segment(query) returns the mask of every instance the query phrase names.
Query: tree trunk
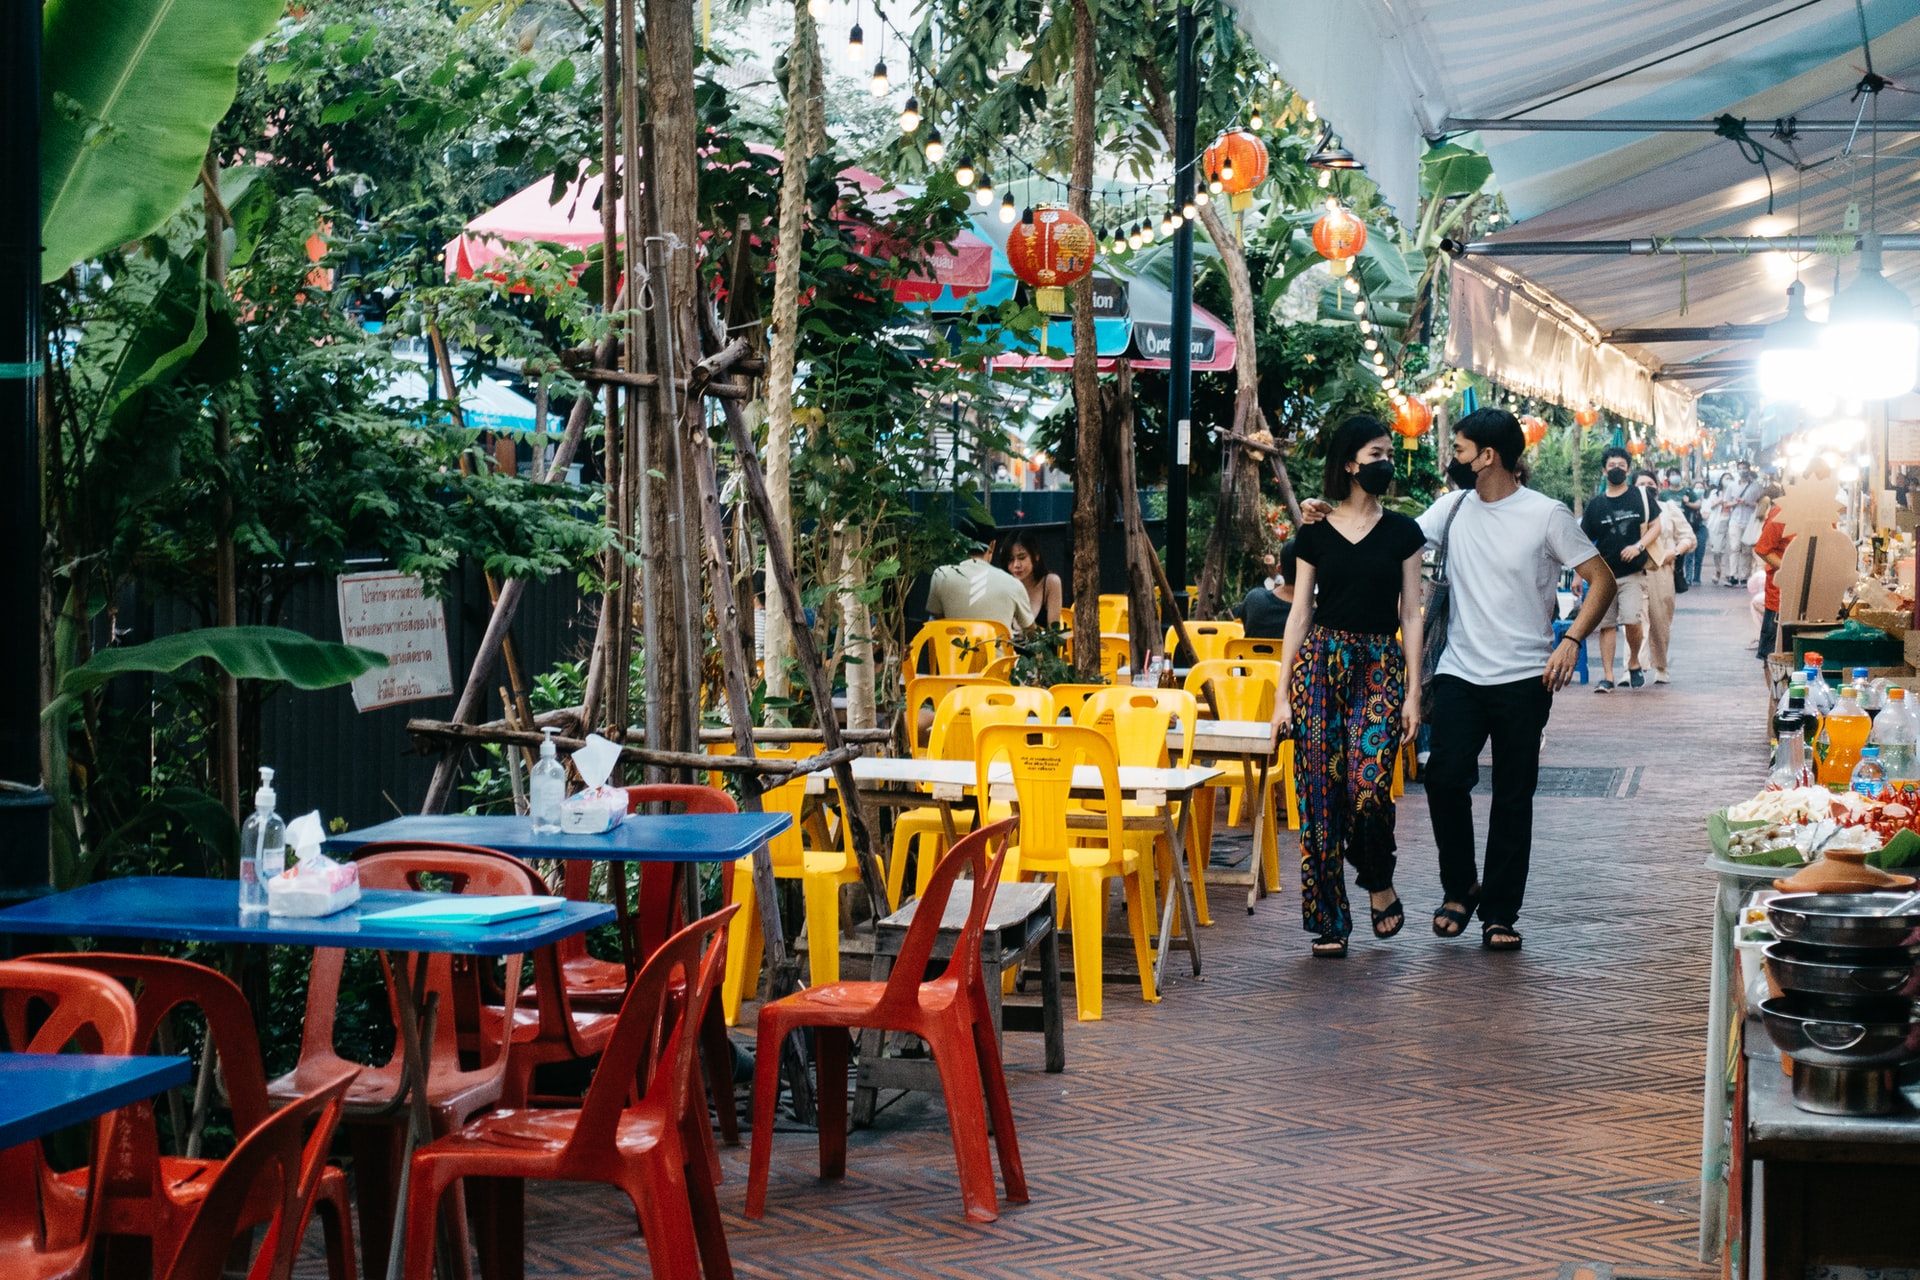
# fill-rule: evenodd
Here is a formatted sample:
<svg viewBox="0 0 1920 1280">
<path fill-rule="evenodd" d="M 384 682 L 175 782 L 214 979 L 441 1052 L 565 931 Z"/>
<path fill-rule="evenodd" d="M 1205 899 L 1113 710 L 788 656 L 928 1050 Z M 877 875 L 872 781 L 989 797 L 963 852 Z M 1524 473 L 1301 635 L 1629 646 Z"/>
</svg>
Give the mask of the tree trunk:
<svg viewBox="0 0 1920 1280">
<path fill-rule="evenodd" d="M 862 526 L 848 524 L 836 534 L 837 556 L 838 602 L 842 635 L 843 675 L 848 697 L 847 722 L 849 729 L 874 728 L 876 721 L 876 691 L 877 679 L 871 610 L 860 598 L 859 592 L 864 586 L 864 537 Z"/>
<path fill-rule="evenodd" d="M 1075 494 L 1072 522 L 1073 554 L 1072 581 L 1075 610 L 1073 641 L 1076 669 L 1084 680 L 1097 681 L 1100 669 L 1099 614 L 1099 541 L 1105 514 L 1104 434 L 1099 391 L 1092 280 L 1087 276 L 1073 288 L 1073 388 L 1077 416 Z M 1073 61 L 1071 211 L 1090 221 L 1095 136 L 1096 55 L 1094 27 L 1087 0 L 1073 0 Z"/>
</svg>

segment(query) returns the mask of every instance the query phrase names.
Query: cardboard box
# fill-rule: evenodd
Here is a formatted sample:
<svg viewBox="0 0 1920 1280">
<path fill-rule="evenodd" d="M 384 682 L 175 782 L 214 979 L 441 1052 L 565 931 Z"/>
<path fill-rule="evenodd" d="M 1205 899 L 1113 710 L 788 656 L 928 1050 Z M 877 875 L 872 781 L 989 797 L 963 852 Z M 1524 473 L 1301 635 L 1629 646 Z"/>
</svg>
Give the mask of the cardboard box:
<svg viewBox="0 0 1920 1280">
<path fill-rule="evenodd" d="M 1909 630 L 1905 635 L 1904 642 L 1904 655 L 1907 666 L 1920 667 L 1920 631 Z"/>
</svg>

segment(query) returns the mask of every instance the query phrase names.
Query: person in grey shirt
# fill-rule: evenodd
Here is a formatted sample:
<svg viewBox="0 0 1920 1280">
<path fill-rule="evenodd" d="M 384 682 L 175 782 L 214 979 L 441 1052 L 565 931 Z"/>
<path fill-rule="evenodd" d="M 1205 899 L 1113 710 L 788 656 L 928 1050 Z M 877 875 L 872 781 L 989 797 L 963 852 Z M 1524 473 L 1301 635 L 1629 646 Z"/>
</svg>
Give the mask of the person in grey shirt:
<svg viewBox="0 0 1920 1280">
<path fill-rule="evenodd" d="M 1249 591 L 1243 601 L 1231 610 L 1231 616 L 1243 621 L 1243 633 L 1246 638 L 1282 640 L 1294 597 L 1293 581 L 1296 569 L 1296 543 L 1290 539 L 1281 548 L 1278 554 L 1278 574 L 1271 583 L 1258 586 Z"/>
</svg>

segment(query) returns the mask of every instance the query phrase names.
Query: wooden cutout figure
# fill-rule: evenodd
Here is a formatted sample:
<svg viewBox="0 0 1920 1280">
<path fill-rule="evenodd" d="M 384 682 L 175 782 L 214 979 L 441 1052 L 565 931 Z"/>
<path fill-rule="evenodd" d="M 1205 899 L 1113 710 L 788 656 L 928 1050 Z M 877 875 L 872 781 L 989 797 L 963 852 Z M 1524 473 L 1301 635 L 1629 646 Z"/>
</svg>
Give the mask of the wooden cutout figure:
<svg viewBox="0 0 1920 1280">
<path fill-rule="evenodd" d="M 1782 525 L 1792 540 L 1782 556 L 1782 564 L 1774 572 L 1780 600 L 1778 615 L 1780 622 L 1837 622 L 1842 598 L 1857 576 L 1857 555 L 1853 543 L 1834 527 L 1839 510 L 1836 480 L 1830 477 L 1815 478 L 1808 476 L 1788 485 L 1780 502 Z"/>
</svg>

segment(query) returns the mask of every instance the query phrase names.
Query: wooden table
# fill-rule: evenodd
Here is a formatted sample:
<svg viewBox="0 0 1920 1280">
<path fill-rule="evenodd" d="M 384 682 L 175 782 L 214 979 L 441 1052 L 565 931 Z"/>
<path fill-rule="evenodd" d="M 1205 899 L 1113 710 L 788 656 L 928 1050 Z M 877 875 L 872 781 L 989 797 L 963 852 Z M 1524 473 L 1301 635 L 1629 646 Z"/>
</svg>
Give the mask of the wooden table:
<svg viewBox="0 0 1920 1280">
<path fill-rule="evenodd" d="M 1202 971 L 1196 911 L 1186 870 L 1186 839 L 1191 830 L 1193 793 L 1223 773 L 1210 765 L 1168 769 L 1120 766 L 1117 779 L 1124 797 L 1155 812 L 1124 818 L 1125 829 L 1165 834 L 1170 846 L 1170 881 L 1162 903 L 1154 969 L 1156 983 L 1164 985 L 1167 961 L 1175 948 L 1189 952 L 1194 976 Z M 938 809 L 950 844 L 957 839 L 951 816 L 952 807 L 969 801 L 978 781 L 973 761 L 862 757 L 850 762 L 861 802 L 899 808 L 934 806 Z M 1096 798 L 1104 794 L 1099 769 L 1084 764 L 1075 769 L 1072 792 L 1082 798 Z M 990 799 L 1016 799 L 1010 767 L 999 761 L 989 771 Z M 1094 830 L 1104 828 L 1104 817 L 1088 813 L 1071 824 Z M 825 793 L 827 776 L 813 773 L 806 784 L 810 792 Z M 1176 908 L 1181 922 L 1181 936 L 1175 940 L 1172 927 Z M 1180 821 L 1173 819 L 1174 806 L 1180 807 Z"/>
<path fill-rule="evenodd" d="M 1252 817 L 1252 855 L 1247 873 L 1229 872 L 1216 876 L 1220 884 L 1247 885 L 1246 911 L 1251 915 L 1259 898 L 1279 890 L 1279 884 L 1265 882 L 1264 842 L 1278 838 L 1268 828 L 1269 794 L 1271 787 L 1271 770 L 1277 761 L 1280 738 L 1273 723 L 1265 721 L 1223 721 L 1202 719 L 1195 724 L 1194 759 L 1212 764 L 1238 763 Z M 1169 732 L 1170 750 L 1177 751 L 1182 748 L 1183 734 Z"/>
</svg>

